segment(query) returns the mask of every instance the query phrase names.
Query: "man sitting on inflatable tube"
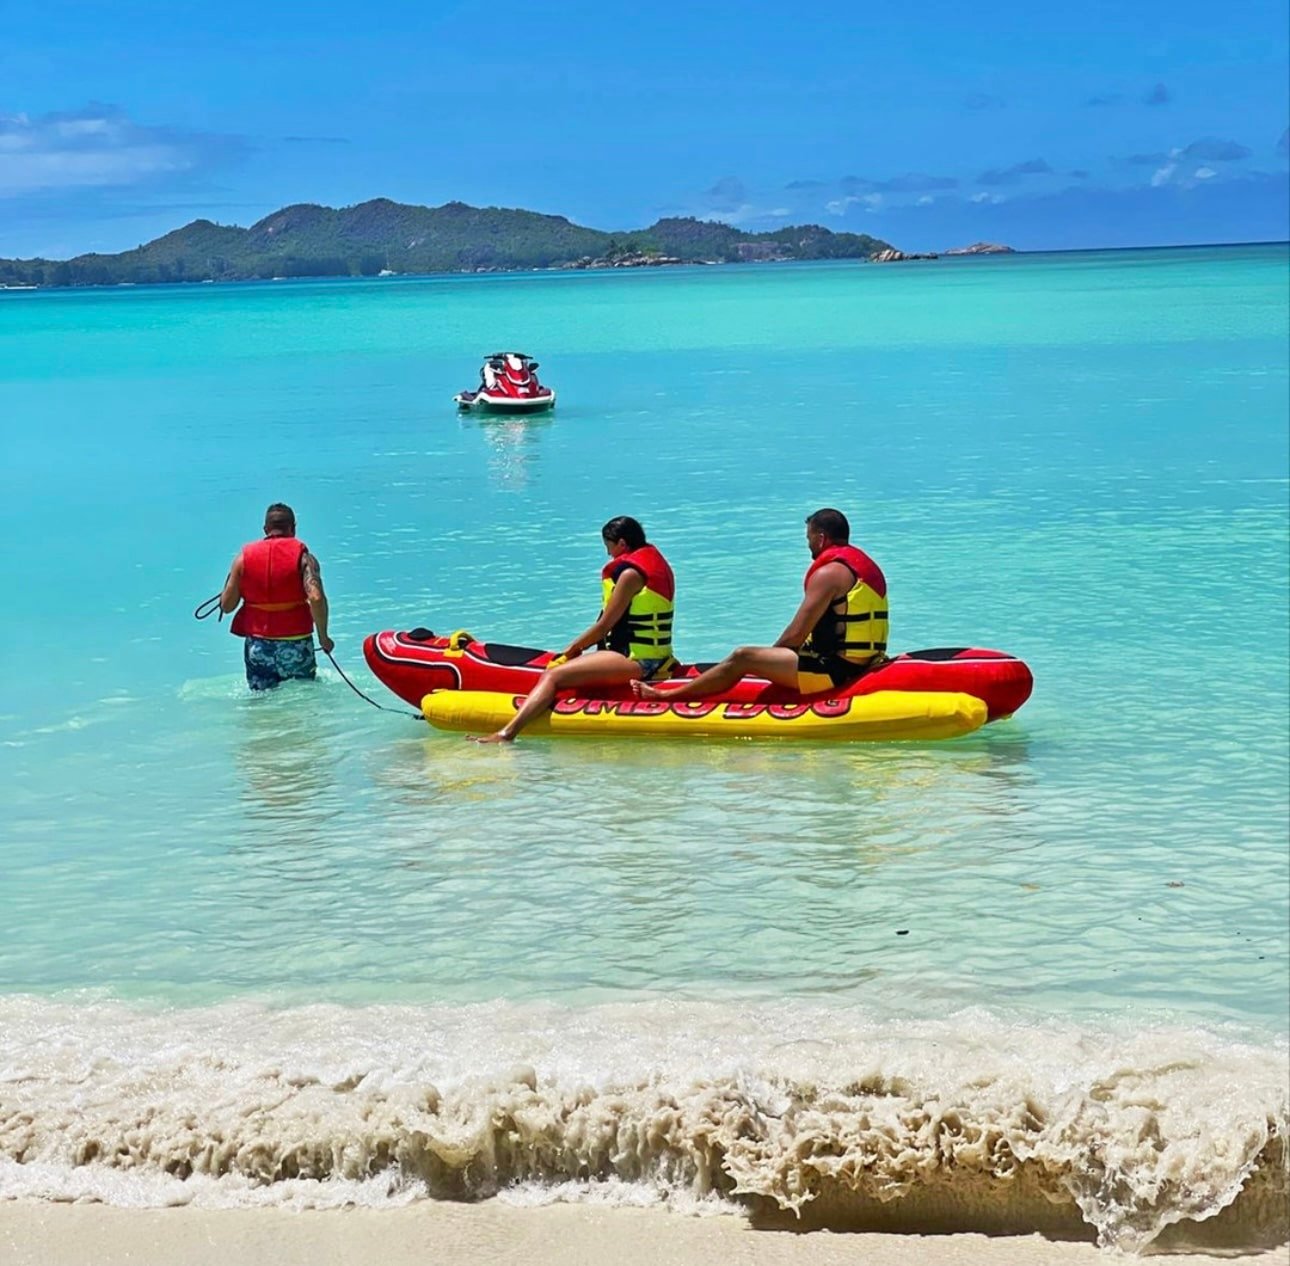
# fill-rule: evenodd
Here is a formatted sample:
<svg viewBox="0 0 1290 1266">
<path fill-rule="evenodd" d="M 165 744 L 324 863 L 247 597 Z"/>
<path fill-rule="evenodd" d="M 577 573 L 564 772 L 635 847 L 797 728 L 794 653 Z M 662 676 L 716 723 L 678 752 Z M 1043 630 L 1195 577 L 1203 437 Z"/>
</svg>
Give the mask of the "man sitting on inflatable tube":
<svg viewBox="0 0 1290 1266">
<path fill-rule="evenodd" d="M 621 515 L 603 525 L 602 538 L 610 559 L 601 572 L 603 606 L 599 618 L 564 649 L 528 696 L 517 714 L 501 730 L 475 741 L 484 743 L 511 742 L 526 725 L 552 708 L 558 692 L 572 688 L 593 689 L 666 677 L 677 664 L 671 652 L 675 586 L 672 570 L 662 554 L 648 542 L 638 520 Z M 584 650 L 598 643 L 600 650 L 583 657 Z"/>
<path fill-rule="evenodd" d="M 888 616 L 887 585 L 881 569 L 866 553 L 849 544 L 849 522 L 837 509 L 824 508 L 806 518 L 806 541 L 813 560 L 804 578 L 805 593 L 798 610 L 773 647 L 741 646 L 712 668 L 677 688 L 661 688 L 634 680 L 630 687 L 640 698 L 682 701 L 725 691 L 745 675 L 756 675 L 806 695 L 845 686 L 884 659 L 887 645 Z"/>
</svg>

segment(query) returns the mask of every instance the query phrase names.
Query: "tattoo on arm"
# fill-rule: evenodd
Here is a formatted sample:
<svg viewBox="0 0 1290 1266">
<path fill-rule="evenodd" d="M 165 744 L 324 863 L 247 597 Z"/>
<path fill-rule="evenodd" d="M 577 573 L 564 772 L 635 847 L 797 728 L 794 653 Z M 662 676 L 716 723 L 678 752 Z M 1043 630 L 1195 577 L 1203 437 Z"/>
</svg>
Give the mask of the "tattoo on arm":
<svg viewBox="0 0 1290 1266">
<path fill-rule="evenodd" d="M 309 599 L 318 600 L 322 598 L 323 594 L 318 561 L 311 553 L 304 553 L 302 560 L 302 579 L 306 595 Z"/>
</svg>

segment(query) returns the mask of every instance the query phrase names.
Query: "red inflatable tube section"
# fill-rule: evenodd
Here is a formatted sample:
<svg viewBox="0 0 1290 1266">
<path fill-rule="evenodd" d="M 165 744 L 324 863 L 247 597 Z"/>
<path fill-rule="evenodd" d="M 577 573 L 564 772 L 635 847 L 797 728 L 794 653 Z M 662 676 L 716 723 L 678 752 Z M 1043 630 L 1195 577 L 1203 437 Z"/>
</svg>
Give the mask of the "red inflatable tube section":
<svg viewBox="0 0 1290 1266">
<path fill-rule="evenodd" d="M 364 642 L 364 656 L 373 674 L 398 697 L 418 708 L 424 696 L 436 690 L 463 689 L 528 694 L 554 657 L 554 652 L 477 641 L 467 635 L 439 636 L 419 628 L 410 632 L 384 631 L 370 635 Z M 1027 701 L 1033 688 L 1033 677 L 1025 662 L 1003 652 L 977 648 L 944 648 L 903 653 L 872 669 L 846 687 L 806 698 L 844 698 L 882 690 L 963 692 L 981 699 L 987 705 L 990 721 L 1012 714 Z M 796 703 L 805 696 L 750 676 L 712 699 L 719 702 Z M 704 664 L 680 668 L 673 679 L 677 684 L 698 674 Z M 628 687 L 609 687 L 596 695 L 608 699 L 628 697 Z"/>
</svg>

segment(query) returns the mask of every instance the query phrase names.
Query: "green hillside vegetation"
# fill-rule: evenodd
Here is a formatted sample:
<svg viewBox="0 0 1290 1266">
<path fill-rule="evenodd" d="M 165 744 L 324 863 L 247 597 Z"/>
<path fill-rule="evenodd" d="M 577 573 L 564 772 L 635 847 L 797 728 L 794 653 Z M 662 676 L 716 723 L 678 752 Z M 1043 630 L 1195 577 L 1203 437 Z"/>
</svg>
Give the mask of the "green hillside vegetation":
<svg viewBox="0 0 1290 1266">
<path fill-rule="evenodd" d="M 282 277 L 374 276 L 383 272 L 422 273 L 549 268 L 585 261 L 660 256 L 693 262 L 779 259 L 864 258 L 890 245 L 867 235 L 835 233 L 818 226 L 783 228 L 770 233 L 746 233 L 727 225 L 687 218 L 661 220 L 647 230 L 615 234 L 577 226 L 563 217 L 520 210 L 472 207 L 456 201 L 434 209 L 378 199 L 338 210 L 308 203 L 285 207 L 246 229 L 199 220 L 133 250 L 114 255 L 86 254 L 66 261 L 0 259 L 0 285 L 71 286 L 237 280 Z"/>
</svg>

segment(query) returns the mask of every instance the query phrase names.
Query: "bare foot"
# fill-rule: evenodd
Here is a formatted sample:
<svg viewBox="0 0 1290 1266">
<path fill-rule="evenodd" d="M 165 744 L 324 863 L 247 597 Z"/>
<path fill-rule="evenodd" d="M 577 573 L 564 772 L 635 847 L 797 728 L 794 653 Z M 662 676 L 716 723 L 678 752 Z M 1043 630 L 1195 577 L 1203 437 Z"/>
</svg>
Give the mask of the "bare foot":
<svg viewBox="0 0 1290 1266">
<path fill-rule="evenodd" d="M 479 744 L 486 744 L 509 743 L 514 741 L 514 736 L 506 733 L 503 729 L 490 735 L 482 736 L 469 736 L 471 740 Z"/>
<path fill-rule="evenodd" d="M 639 680 L 632 680 L 629 685 L 636 698 L 654 700 L 663 698 L 670 692 L 662 691 L 654 686 Z"/>
</svg>

